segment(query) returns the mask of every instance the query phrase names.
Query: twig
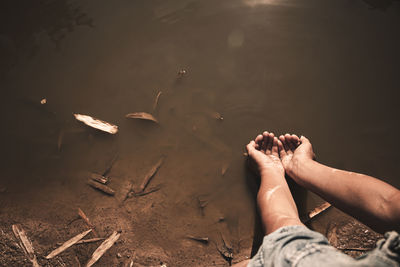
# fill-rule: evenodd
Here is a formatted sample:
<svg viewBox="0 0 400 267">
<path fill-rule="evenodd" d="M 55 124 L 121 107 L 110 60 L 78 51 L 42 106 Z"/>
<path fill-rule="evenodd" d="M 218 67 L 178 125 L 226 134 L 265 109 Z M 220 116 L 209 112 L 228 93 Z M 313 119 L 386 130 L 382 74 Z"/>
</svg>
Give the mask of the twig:
<svg viewBox="0 0 400 267">
<path fill-rule="evenodd" d="M 83 239 L 75 243 L 76 244 L 80 244 L 89 243 L 101 241 L 106 239 L 104 238 L 92 238 L 90 239 Z"/>
<path fill-rule="evenodd" d="M 105 185 L 98 183 L 92 180 L 88 180 L 87 184 L 94 188 L 101 191 L 106 194 L 111 195 L 109 196 L 113 196 L 115 195 L 115 191 L 109 187 Z"/>
<path fill-rule="evenodd" d="M 86 267 L 90 267 L 91 266 L 98 261 L 101 256 L 119 239 L 120 235 L 121 234 L 115 231 L 114 231 L 112 235 L 106 240 L 93 252 L 92 257 L 86 265 Z"/>
<path fill-rule="evenodd" d="M 162 93 L 163 92 L 159 91 L 155 99 L 153 106 L 153 112 L 156 111 L 158 105 L 159 99 Z"/>
<path fill-rule="evenodd" d="M 373 249 L 374 248 L 345 248 L 338 247 L 336 248 L 340 250 L 344 250 L 347 251 L 345 250 L 356 251 L 369 251 Z"/>
<path fill-rule="evenodd" d="M 207 237 L 194 237 L 196 236 L 187 235 L 186 238 L 190 239 L 206 244 L 208 244 L 209 240 L 209 238 Z"/>
<path fill-rule="evenodd" d="M 93 233 L 95 234 L 96 237 L 98 235 L 96 231 L 95 230 L 95 226 L 91 223 L 89 219 L 83 211 L 79 208 L 78 209 L 78 213 L 79 217 L 83 219 L 88 226 L 92 229 L 93 229 Z"/>
<path fill-rule="evenodd" d="M 143 180 L 142 184 L 140 185 L 139 190 L 137 193 L 143 192 L 153 176 L 154 176 L 163 163 L 164 157 L 162 157 L 150 170 L 146 175 L 144 179 Z"/>
<path fill-rule="evenodd" d="M 116 153 L 115 156 L 114 156 L 106 170 L 104 171 L 102 175 L 104 176 L 104 177 L 108 175 L 112 168 L 118 157 L 118 153 Z"/>
<path fill-rule="evenodd" d="M 36 256 L 31 242 L 26 235 L 25 231 L 23 230 L 21 226 L 17 225 L 12 225 L 12 229 L 16 238 L 19 239 L 19 243 L 25 254 L 32 263 L 34 267 L 40 267 L 40 265 L 38 264 Z"/>
<path fill-rule="evenodd" d="M 303 223 L 307 223 L 309 221 L 313 218 L 326 210 L 331 207 L 331 204 L 327 202 L 324 202 L 324 203 L 318 206 L 314 209 L 307 213 L 306 215 L 302 216 L 301 215 L 301 220 Z"/>
<path fill-rule="evenodd" d="M 67 241 L 59 247 L 51 252 L 51 253 L 44 258 L 49 259 L 50 259 L 54 257 L 62 252 L 76 243 L 93 230 L 91 229 L 88 230 L 75 236 Z"/>
<path fill-rule="evenodd" d="M 98 174 L 94 173 L 91 173 L 90 176 L 90 178 L 94 181 L 98 182 L 102 184 L 107 184 L 109 181 L 108 177 L 106 177 L 103 175 Z"/>
<path fill-rule="evenodd" d="M 133 192 L 133 196 L 137 197 L 140 196 L 148 195 L 149 194 L 157 191 L 161 189 L 162 187 L 161 183 L 160 185 L 155 186 L 146 191 L 142 192 L 136 192 L 138 193 Z"/>
</svg>

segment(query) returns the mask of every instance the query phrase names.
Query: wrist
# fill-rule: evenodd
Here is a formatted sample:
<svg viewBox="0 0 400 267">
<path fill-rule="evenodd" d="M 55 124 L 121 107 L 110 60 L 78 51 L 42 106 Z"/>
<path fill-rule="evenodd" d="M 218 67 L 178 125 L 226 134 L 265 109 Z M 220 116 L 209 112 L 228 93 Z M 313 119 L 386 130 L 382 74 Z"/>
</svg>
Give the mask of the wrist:
<svg viewBox="0 0 400 267">
<path fill-rule="evenodd" d="M 297 182 L 301 182 L 302 176 L 301 174 L 304 167 L 314 163 L 315 162 L 313 159 L 305 158 L 293 157 L 291 163 L 285 170 L 288 175 L 294 180 Z"/>
</svg>

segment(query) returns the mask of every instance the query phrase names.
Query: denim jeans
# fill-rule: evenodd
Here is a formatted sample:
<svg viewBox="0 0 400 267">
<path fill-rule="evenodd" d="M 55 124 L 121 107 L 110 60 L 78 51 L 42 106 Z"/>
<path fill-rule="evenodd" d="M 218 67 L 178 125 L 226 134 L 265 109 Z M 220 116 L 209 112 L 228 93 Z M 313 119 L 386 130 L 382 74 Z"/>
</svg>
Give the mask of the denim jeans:
<svg viewBox="0 0 400 267">
<path fill-rule="evenodd" d="M 321 234 L 310 230 L 304 226 L 288 226 L 283 227 L 264 237 L 263 243 L 257 253 L 251 260 L 247 267 L 262 267 L 266 266 L 283 267 L 294 266 L 301 267 L 324 266 L 330 267 L 337 266 L 374 266 L 378 267 L 389 266 L 400 266 L 400 237 L 398 233 L 394 232 L 389 232 L 385 234 L 385 238 L 377 242 L 377 247 L 373 250 L 356 259 L 353 258 L 339 251 L 330 245 L 327 239 Z"/>
</svg>

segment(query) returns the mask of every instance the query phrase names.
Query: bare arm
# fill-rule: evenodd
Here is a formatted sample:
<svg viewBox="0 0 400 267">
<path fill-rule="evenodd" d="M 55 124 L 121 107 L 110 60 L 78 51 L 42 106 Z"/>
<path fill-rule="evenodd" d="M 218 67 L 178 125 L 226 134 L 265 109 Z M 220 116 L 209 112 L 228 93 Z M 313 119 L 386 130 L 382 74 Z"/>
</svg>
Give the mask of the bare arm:
<svg viewBox="0 0 400 267">
<path fill-rule="evenodd" d="M 317 162 L 312 159 L 313 154 L 311 145 L 307 138 L 303 137 L 299 140 L 297 136 L 286 136 L 280 138 L 281 142 L 285 144 L 280 147 L 286 152 L 285 145 L 288 150 L 294 152 L 289 164 L 284 164 L 286 173 L 300 185 L 319 195 L 336 207 L 358 219 L 378 232 L 382 232 L 390 230 L 400 230 L 400 191 L 392 186 L 380 180 L 366 175 L 335 169 L 324 165 Z"/>
</svg>

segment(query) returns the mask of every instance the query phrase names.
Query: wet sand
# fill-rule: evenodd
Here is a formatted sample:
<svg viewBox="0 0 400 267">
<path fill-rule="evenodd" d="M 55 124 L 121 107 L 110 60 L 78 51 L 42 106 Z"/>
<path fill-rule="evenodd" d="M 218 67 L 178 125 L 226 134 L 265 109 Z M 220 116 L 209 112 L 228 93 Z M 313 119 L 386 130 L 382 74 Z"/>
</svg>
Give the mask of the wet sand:
<svg viewBox="0 0 400 267">
<path fill-rule="evenodd" d="M 169 266 L 217 266 L 225 263 L 212 242 L 221 243 L 220 232 L 233 244 L 235 262 L 250 256 L 257 232 L 254 199 L 255 177 L 245 169 L 244 146 L 261 131 L 268 130 L 280 135 L 288 132 L 305 135 L 311 139 L 319 161 L 335 167 L 370 174 L 399 187 L 398 168 L 398 99 L 400 84 L 397 67 L 400 61 L 398 26 L 400 22 L 400 3 L 396 1 L 342 1 L 283 1 L 261 0 L 213 1 L 108 1 L 56 2 L 38 1 L 34 4 L 23 0 L 2 2 L 0 34 L 0 84 L 3 95 L 1 108 L 2 128 L 0 135 L 2 142 L 0 190 L 0 227 L 7 235 L 13 223 L 22 223 L 42 256 L 73 235 L 86 229 L 82 222 L 74 220 L 78 206 L 87 213 L 101 236 L 107 236 L 114 230 L 122 230 L 121 241 L 100 260 L 98 266 L 109 266 L 134 260 L 138 264 L 150 266 L 165 262 Z M 159 191 L 121 203 L 132 184 L 139 186 L 145 174 L 163 155 L 166 160 L 148 186 L 163 185 Z M 110 186 L 117 191 L 115 197 L 108 197 L 87 186 L 85 172 L 103 173 L 116 154 L 118 158 L 110 171 Z M 114 136 L 92 130 L 75 120 L 72 113 L 87 114 L 118 125 L 119 133 Z M 75 255 L 83 265 L 97 245 L 82 246 L 60 256 L 67 264 L 74 264 Z M 321 199 L 297 188 L 299 211 L 303 213 L 321 203 Z M 124 118 L 125 114 L 138 111 L 153 112 L 160 124 Z M 330 220 L 341 221 L 343 215 L 333 210 L 314 227 L 322 232 Z M 186 235 L 208 236 L 212 241 L 208 246 L 185 239 Z M 156 111 L 152 109 L 158 91 L 162 91 Z M 199 199 L 209 201 L 204 209 L 199 208 Z M 183 76 L 177 75 L 180 70 L 187 71 Z M 61 266 L 55 260 L 51 266 Z M 47 104 L 39 104 L 44 97 Z"/>
</svg>

